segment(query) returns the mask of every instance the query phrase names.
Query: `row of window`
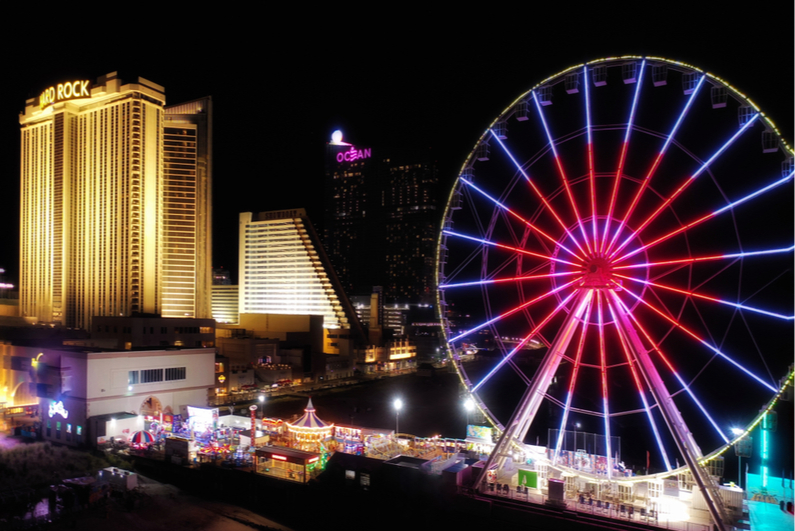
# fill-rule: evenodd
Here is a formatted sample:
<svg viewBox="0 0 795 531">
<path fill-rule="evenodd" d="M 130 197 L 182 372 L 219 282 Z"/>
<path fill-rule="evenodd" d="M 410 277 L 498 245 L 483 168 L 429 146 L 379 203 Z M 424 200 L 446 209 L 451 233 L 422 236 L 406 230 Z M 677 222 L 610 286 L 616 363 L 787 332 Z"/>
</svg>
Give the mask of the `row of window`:
<svg viewBox="0 0 795 531">
<path fill-rule="evenodd" d="M 66 423 L 65 441 L 72 441 L 73 427 L 71 423 Z M 77 425 L 75 434 L 77 443 L 82 443 L 83 430 L 81 425 Z M 55 439 L 61 439 L 62 427 L 62 421 L 56 421 L 56 430 Z M 46 437 L 52 437 L 52 420 L 48 418 L 46 428 Z"/>
<path fill-rule="evenodd" d="M 128 385 L 132 385 L 167 381 L 186 380 L 186 367 L 174 367 L 176 368 L 134 370 L 135 371 L 128 371 Z"/>
<path fill-rule="evenodd" d="M 185 334 L 197 333 L 206 334 L 213 333 L 213 327 L 173 327 L 175 333 L 187 333 Z M 128 334 L 132 334 L 132 327 L 122 327 L 122 333 Z M 160 334 L 168 334 L 168 327 L 160 327 Z M 104 328 L 104 332 L 109 333 L 111 327 L 105 324 Z M 155 327 L 149 327 L 149 334 L 155 334 Z M 103 326 L 99 325 L 97 327 L 97 332 L 103 332 Z M 142 327 L 143 334 L 147 334 L 147 327 Z M 114 326 L 113 331 L 114 333 L 118 333 L 118 327 Z"/>
</svg>

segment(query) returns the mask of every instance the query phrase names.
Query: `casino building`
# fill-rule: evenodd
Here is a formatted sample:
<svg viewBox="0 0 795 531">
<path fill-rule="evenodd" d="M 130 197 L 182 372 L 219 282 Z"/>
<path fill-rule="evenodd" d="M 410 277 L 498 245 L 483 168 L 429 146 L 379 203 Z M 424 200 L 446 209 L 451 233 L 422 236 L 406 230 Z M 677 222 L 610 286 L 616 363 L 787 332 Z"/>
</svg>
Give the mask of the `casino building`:
<svg viewBox="0 0 795 531">
<path fill-rule="evenodd" d="M 214 383 L 215 348 L 180 348 L 131 350 L 78 347 L 42 348 L 0 344 L 0 383 L 14 385 L 16 394 L 25 394 L 28 398 L 17 403 L 37 403 L 42 422 L 41 438 L 46 441 L 77 447 L 95 446 L 102 438 L 119 437 L 126 439 L 135 431 L 145 429 L 150 421 L 165 421 L 165 431 L 172 431 L 171 420 L 188 406 L 206 404 L 208 391 Z"/>
<path fill-rule="evenodd" d="M 440 218 L 437 206 L 438 170 L 431 153 L 426 150 L 398 148 L 362 148 L 343 141 L 341 132 L 336 131 L 326 148 L 324 243 L 334 267 L 346 292 L 353 296 L 369 296 L 374 286 L 382 286 L 385 303 L 418 304 L 433 302 L 435 246 Z"/>
<path fill-rule="evenodd" d="M 210 318 L 212 274 L 211 261 L 212 253 L 211 180 L 212 172 L 212 101 L 209 96 L 189 102 L 165 107 L 163 183 L 162 254 L 162 275 L 161 316 L 166 317 L 177 317 Z"/>
<path fill-rule="evenodd" d="M 90 329 L 92 316 L 140 313 L 187 317 L 210 317 L 210 257 L 211 111 L 209 98 L 174 107 L 165 107 L 165 88 L 144 78 L 125 84 L 114 72 L 99 78 L 95 83 L 83 79 L 47 88 L 38 99 L 29 99 L 21 116 L 21 231 L 20 314 L 46 322 Z"/>
<path fill-rule="evenodd" d="M 355 311 L 334 272 L 304 209 L 257 213 L 240 213 L 239 277 L 240 283 L 239 314 L 308 315 L 322 315 L 325 341 L 328 347 L 324 351 L 333 353 L 335 345 L 333 339 L 350 331 L 363 342 L 364 334 Z"/>
</svg>

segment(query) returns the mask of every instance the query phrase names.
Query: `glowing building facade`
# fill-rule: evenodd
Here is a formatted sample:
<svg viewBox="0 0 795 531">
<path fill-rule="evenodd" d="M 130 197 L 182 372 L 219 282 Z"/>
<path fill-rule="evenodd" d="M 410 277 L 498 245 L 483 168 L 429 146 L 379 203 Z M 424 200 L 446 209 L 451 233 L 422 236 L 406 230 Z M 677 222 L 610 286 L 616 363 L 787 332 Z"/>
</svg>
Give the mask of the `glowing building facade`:
<svg viewBox="0 0 795 531">
<path fill-rule="evenodd" d="M 210 260 L 212 253 L 211 195 L 212 173 L 212 102 L 209 96 L 191 102 L 165 107 L 164 145 L 164 168 L 162 260 L 162 317 L 210 318 L 212 271 Z"/>
<path fill-rule="evenodd" d="M 196 109 L 165 110 L 165 88 L 142 78 L 126 85 L 113 73 L 100 77 L 95 84 L 83 79 L 47 88 L 38 99 L 28 100 L 21 116 L 21 228 L 20 307 L 22 315 L 69 326 L 89 329 L 93 315 L 129 315 L 135 312 L 176 316 L 209 317 L 209 266 L 203 263 L 209 256 L 209 157 L 188 156 L 190 136 L 180 131 L 196 131 L 194 137 L 200 139 L 203 125 L 182 123 L 185 115 L 196 114 Z M 178 131 L 164 135 L 167 126 Z"/>
<path fill-rule="evenodd" d="M 349 329 L 353 326 L 358 328 L 358 320 L 327 259 L 304 209 L 256 213 L 240 213 L 239 230 L 240 237 L 239 278 L 240 293 L 239 306 L 241 314 L 252 314 L 323 315 L 325 329 Z"/>
<path fill-rule="evenodd" d="M 239 285 L 212 285 L 212 316 L 218 323 L 235 324 L 239 323 Z"/>
</svg>

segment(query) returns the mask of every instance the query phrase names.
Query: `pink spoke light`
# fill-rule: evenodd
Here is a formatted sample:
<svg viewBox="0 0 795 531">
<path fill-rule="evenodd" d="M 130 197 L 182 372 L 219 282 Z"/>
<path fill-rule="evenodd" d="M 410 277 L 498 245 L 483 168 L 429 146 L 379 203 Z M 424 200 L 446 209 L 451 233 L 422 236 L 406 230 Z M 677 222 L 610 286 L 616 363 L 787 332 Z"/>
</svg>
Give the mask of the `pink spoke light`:
<svg viewBox="0 0 795 531">
<path fill-rule="evenodd" d="M 597 218 L 596 195 L 594 168 L 594 156 L 590 107 L 588 72 L 587 65 L 583 69 L 584 91 L 586 118 L 586 131 L 588 167 L 590 192 L 590 196 L 592 223 L 592 240 L 595 250 L 598 246 L 597 231 Z"/>
<path fill-rule="evenodd" d="M 602 290 L 596 290 L 597 300 L 597 316 L 599 343 L 600 365 L 601 380 L 603 409 L 605 432 L 607 456 L 607 474 L 608 478 L 612 478 L 612 467 L 610 463 L 612 458 L 611 445 L 610 418 L 608 397 L 607 376 L 606 355 L 604 331 L 604 324 L 602 302 Z"/>
<path fill-rule="evenodd" d="M 515 353 L 519 350 L 538 333 L 541 328 L 547 323 L 571 300 L 574 295 L 578 293 L 577 289 L 570 294 L 531 331 L 515 348 L 511 351 L 477 384 L 470 390 L 471 394 L 475 392 L 484 384 L 506 363 L 510 360 Z"/>
<path fill-rule="evenodd" d="M 733 144 L 736 139 L 752 125 L 759 116 L 758 112 L 751 118 L 725 143 L 694 173 L 682 183 L 676 191 L 672 194 L 650 215 L 640 225 L 630 236 L 611 253 L 611 258 L 615 257 L 630 241 L 638 235 L 667 207 L 683 192 L 687 189 L 692 182 L 707 168 L 711 165 L 714 160 Z"/>
<path fill-rule="evenodd" d="M 654 306 L 639 296 L 624 287 L 623 292 L 627 293 L 646 306 L 676 327 L 730 363 L 767 388 L 775 392 L 777 388 L 766 382 L 751 371 L 747 369 L 717 348 L 711 345 L 695 333 Z"/>
<path fill-rule="evenodd" d="M 699 294 L 693 291 L 684 290 L 671 286 L 643 280 L 623 275 L 615 274 L 616 277 L 629 280 L 646 285 L 652 286 L 692 297 L 710 301 L 762 314 L 785 320 L 794 320 L 795 316 L 789 316 L 767 311 L 761 309 L 708 296 Z"/>
<path fill-rule="evenodd" d="M 554 244 L 559 246 L 571 255 L 577 258 L 580 258 L 576 253 L 560 243 L 551 236 L 500 202 L 489 195 L 471 182 L 465 179 L 459 179 L 463 182 L 491 201 L 496 205 L 507 212 L 533 230 Z"/>
<path fill-rule="evenodd" d="M 542 194 L 533 181 L 518 162 L 516 160 L 499 137 L 491 129 L 490 131 L 493 137 L 503 149 L 506 154 L 514 164 L 519 172 L 520 172 L 531 187 L 539 199 L 555 219 L 567 235 L 575 244 L 582 253 L 586 252 L 582 248 L 579 242 L 569 230 L 565 224 L 543 194 Z"/>
<path fill-rule="evenodd" d="M 566 397 L 560 428 L 553 458 L 553 465 L 556 463 L 560 452 L 570 409 L 572 399 L 581 361 L 585 337 L 589 321 L 592 308 L 592 300 L 593 290 L 589 290 L 588 299 L 588 305 L 583 320 L 581 332 L 578 343 L 574 363 Z"/>
<path fill-rule="evenodd" d="M 588 238 L 585 231 L 581 217 L 575 202 L 573 196 L 569 183 L 562 165 L 562 162 L 558 154 L 539 102 L 534 90 L 533 93 L 533 98 L 548 141 L 554 157 L 557 168 L 575 217 L 579 226 L 582 235 L 589 254 L 592 252 Z"/>
<path fill-rule="evenodd" d="M 615 293 L 614 298 L 634 323 L 637 328 L 641 332 L 657 354 L 677 380 L 685 391 L 697 406 L 701 412 L 708 420 L 718 435 L 728 444 L 728 439 L 708 412 L 695 395 L 689 385 L 686 384 L 667 358 L 663 353 L 658 344 L 650 336 L 634 315 L 618 297 Z"/>
<path fill-rule="evenodd" d="M 650 267 L 655 266 L 664 266 L 682 264 L 687 264 L 708 261 L 743 258 L 764 255 L 785 253 L 789 253 L 795 251 L 795 245 L 785 248 L 737 253 L 699 257 L 694 257 L 683 259 L 679 259 L 642 263 L 627 265 L 617 265 L 613 266 L 613 270 L 619 270 Z"/>
<path fill-rule="evenodd" d="M 512 277 L 477 281 L 465 282 L 450 284 L 443 284 L 439 285 L 439 289 L 447 289 L 465 287 L 502 283 L 554 278 L 581 274 L 577 271 L 569 271 L 571 272 L 552 273 L 548 274 L 530 275 Z"/>
<path fill-rule="evenodd" d="M 664 235 L 659 237 L 653 241 L 638 248 L 616 259 L 615 262 L 620 262 L 642 251 L 669 239 L 674 236 L 690 229 L 720 214 L 731 210 L 737 206 L 746 202 L 749 200 L 792 180 L 794 172 L 785 177 L 747 195 L 742 198 L 696 220 L 680 227 Z"/>
<path fill-rule="evenodd" d="M 448 343 L 452 343 L 477 331 L 496 322 L 508 317 L 528 307 L 533 304 L 550 296 L 566 288 L 575 284 L 580 279 L 576 279 L 547 292 L 508 311 L 465 332 L 449 340 Z"/>
<path fill-rule="evenodd" d="M 611 196 L 602 240 L 600 244 L 600 250 L 603 254 L 606 250 L 605 245 L 609 233 L 610 223 L 612 218 L 620 184 L 628 149 L 630 136 L 635 116 L 636 108 L 644 74 L 646 59 L 641 62 L 640 70 L 631 107 L 630 114 L 622 146 L 615 180 Z"/>
<path fill-rule="evenodd" d="M 706 76 L 702 75 L 680 114 L 671 131 L 667 136 L 660 151 L 653 162 L 649 171 L 642 182 L 640 187 L 633 198 L 624 215 L 605 252 L 610 253 L 612 247 L 632 215 L 641 197 L 662 160 L 670 144 L 688 112 L 703 84 Z"/>
<path fill-rule="evenodd" d="M 612 305 L 616 303 L 608 298 L 608 305 L 613 322 L 616 327 L 623 351 L 628 363 L 635 386 L 641 399 L 654 436 L 663 459 L 667 470 L 671 470 L 671 466 L 650 407 L 647 400 L 644 390 L 635 366 L 635 361 L 632 356 L 628 345 L 624 336 L 625 331 L 618 326 L 618 322 Z"/>
<path fill-rule="evenodd" d="M 469 240 L 506 250 L 513 251 L 517 253 L 540 258 L 543 260 L 548 260 L 573 266 L 577 266 L 578 265 L 568 261 L 519 248 L 498 243 L 487 240 L 466 235 L 448 230 L 444 230 L 443 233 L 447 235 Z"/>
</svg>

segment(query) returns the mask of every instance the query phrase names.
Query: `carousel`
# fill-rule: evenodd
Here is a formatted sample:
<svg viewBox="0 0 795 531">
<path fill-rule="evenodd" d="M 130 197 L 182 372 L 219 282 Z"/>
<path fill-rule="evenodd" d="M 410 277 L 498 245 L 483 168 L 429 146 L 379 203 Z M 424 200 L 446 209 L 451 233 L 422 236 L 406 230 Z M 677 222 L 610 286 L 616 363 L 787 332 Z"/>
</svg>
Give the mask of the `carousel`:
<svg viewBox="0 0 795 531">
<path fill-rule="evenodd" d="M 304 415 L 293 423 L 286 422 L 287 432 L 291 446 L 295 448 L 312 452 L 320 451 L 324 447 L 323 442 L 329 440 L 335 425 L 326 423 L 317 416 L 310 397 Z"/>
</svg>

